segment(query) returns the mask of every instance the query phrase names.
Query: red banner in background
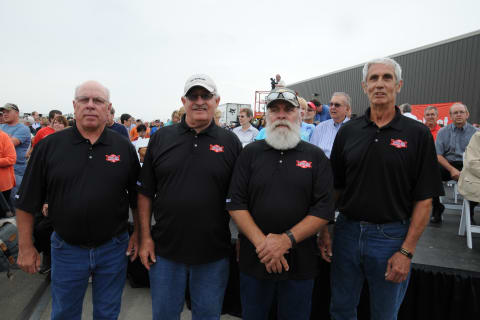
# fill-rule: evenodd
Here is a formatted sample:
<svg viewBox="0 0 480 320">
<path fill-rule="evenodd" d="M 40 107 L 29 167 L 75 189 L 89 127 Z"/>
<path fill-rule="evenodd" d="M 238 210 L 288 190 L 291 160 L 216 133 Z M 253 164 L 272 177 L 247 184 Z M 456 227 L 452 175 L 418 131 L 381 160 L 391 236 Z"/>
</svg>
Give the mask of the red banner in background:
<svg viewBox="0 0 480 320">
<path fill-rule="evenodd" d="M 451 123 L 452 121 L 449 116 L 449 110 L 452 105 L 458 102 L 450 102 L 446 103 L 439 103 L 427 104 L 415 105 L 411 105 L 412 110 L 412 114 L 416 116 L 418 120 L 422 122 L 423 123 L 425 123 L 424 115 L 424 111 L 426 107 L 431 106 L 435 106 L 438 110 L 438 121 L 437 119 L 438 124 L 445 126 Z"/>
</svg>

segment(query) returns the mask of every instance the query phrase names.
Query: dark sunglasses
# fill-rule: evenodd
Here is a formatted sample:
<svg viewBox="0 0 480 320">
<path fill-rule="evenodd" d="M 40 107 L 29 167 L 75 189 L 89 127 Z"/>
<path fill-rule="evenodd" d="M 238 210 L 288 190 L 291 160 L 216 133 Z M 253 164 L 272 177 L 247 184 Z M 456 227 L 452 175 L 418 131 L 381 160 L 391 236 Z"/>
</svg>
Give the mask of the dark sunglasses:
<svg viewBox="0 0 480 320">
<path fill-rule="evenodd" d="M 213 98 L 214 94 L 210 93 L 201 94 L 197 94 L 187 93 L 186 98 L 192 102 L 193 102 L 197 101 L 200 96 L 203 101 L 207 101 Z"/>
<path fill-rule="evenodd" d="M 329 106 L 331 107 L 335 106 L 337 108 L 341 107 L 343 105 L 339 103 L 336 103 L 330 102 Z"/>
</svg>

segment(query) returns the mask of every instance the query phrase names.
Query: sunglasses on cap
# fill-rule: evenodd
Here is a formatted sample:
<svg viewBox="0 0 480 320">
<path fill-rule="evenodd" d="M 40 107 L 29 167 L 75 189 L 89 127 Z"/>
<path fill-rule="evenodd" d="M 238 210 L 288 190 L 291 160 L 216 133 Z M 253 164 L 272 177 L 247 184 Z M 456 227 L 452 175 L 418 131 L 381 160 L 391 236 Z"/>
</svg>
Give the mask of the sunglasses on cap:
<svg viewBox="0 0 480 320">
<path fill-rule="evenodd" d="M 282 99 L 287 101 L 291 103 L 296 107 L 300 105 L 299 104 L 297 97 L 294 93 L 288 91 L 284 91 L 282 92 L 273 92 L 268 95 L 265 99 L 265 100 L 267 104 L 273 101 L 278 99 Z"/>
<path fill-rule="evenodd" d="M 14 110 L 18 112 L 19 112 L 19 110 L 18 106 L 12 103 L 7 103 L 2 107 L 0 109 L 1 111 L 6 110 Z"/>
</svg>

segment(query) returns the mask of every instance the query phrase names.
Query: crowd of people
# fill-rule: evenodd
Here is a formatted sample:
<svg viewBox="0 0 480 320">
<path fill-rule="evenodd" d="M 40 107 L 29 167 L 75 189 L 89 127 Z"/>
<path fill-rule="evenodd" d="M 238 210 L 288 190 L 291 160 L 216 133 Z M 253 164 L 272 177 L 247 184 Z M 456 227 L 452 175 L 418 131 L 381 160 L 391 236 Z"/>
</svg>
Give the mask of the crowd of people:
<svg viewBox="0 0 480 320">
<path fill-rule="evenodd" d="M 363 116 L 352 116 L 352 101 L 347 92 L 334 92 L 327 105 L 300 97 L 277 77 L 277 84 L 267 96 L 265 118 L 254 127 L 252 109 L 242 108 L 238 115 L 239 126 L 231 130 L 220 127 L 217 109 L 221 98 L 215 82 L 207 75 L 197 74 L 188 78 L 184 86 L 181 109 L 174 111 L 167 123 L 136 120 L 129 114 L 121 114 L 117 123 L 108 88 L 95 81 L 87 81 L 75 88 L 73 104 L 75 120 L 69 123 L 59 110 L 51 110 L 44 125 L 34 113 L 29 126 L 19 123 L 19 107 L 11 103 L 0 108 L 1 190 L 15 212 L 19 235 L 18 265 L 27 273 L 46 272 L 51 268 L 52 319 L 78 319 L 82 313 L 83 298 L 90 278 L 92 282 L 93 315 L 95 319 L 115 319 L 119 316 L 128 258 L 132 261 L 138 258 L 149 272 L 153 319 L 178 319 L 184 305 L 185 289 L 189 286 L 193 319 L 219 319 L 229 276 L 229 258 L 231 246 L 230 217 L 238 229 L 237 256 L 240 272 L 240 291 L 243 319 L 267 319 L 273 301 L 277 300 L 279 319 L 309 319 L 319 254 L 331 265 L 331 314 L 333 319 L 355 319 L 363 282 L 369 282 L 372 319 L 396 319 L 408 285 L 412 257 L 433 210 L 432 223 L 440 223 L 443 209 L 438 197 L 444 194 L 441 180 L 458 180 L 472 204 L 472 210 L 480 198 L 479 189 L 471 186 L 472 179 L 478 179 L 479 132 L 468 122 L 468 106 L 457 103 L 450 108 L 451 124 L 440 129 L 437 124 L 438 111 L 433 105 L 425 109 L 426 124 L 408 118 L 409 107 L 397 108 L 396 97 L 403 85 L 401 66 L 394 59 L 382 58 L 365 63 L 361 84 L 370 104 Z M 470 150 L 465 166 L 469 172 L 462 171 L 464 150 Z M 133 219 L 133 233 L 127 233 L 130 211 Z M 330 234 L 327 224 L 334 224 L 334 234 Z M 39 252 L 43 252 L 43 266 Z"/>
</svg>

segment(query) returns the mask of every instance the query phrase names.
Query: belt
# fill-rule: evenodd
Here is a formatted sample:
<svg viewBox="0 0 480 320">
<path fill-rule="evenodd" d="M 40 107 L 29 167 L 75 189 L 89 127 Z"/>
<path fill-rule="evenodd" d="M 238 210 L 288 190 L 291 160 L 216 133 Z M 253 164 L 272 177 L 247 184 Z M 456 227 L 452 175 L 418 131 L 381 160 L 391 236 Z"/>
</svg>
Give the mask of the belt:
<svg viewBox="0 0 480 320">
<path fill-rule="evenodd" d="M 113 235 L 112 238 L 111 238 L 100 243 L 90 242 L 88 242 L 83 244 L 75 245 L 77 246 L 84 249 L 94 249 L 99 247 L 105 244 L 109 241 L 114 237 L 116 237 L 126 232 L 127 232 L 126 228 L 125 230 L 120 231 Z"/>
</svg>

